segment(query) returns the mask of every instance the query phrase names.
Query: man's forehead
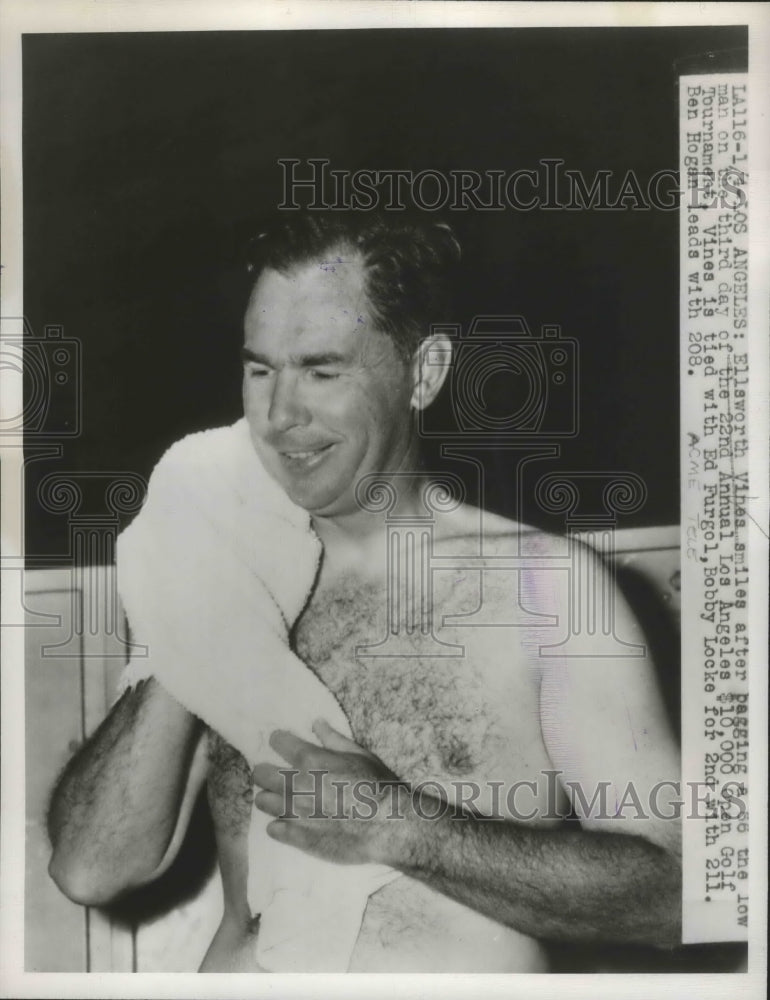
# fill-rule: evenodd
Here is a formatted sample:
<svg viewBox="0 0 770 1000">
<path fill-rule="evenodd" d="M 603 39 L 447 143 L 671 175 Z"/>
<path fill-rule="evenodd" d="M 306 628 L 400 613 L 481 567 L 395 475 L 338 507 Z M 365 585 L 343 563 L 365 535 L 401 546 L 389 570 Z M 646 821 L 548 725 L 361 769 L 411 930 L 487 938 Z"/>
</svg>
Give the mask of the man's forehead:
<svg viewBox="0 0 770 1000">
<path fill-rule="evenodd" d="M 283 270 L 266 268 L 255 285 L 246 313 L 245 328 L 247 340 L 275 341 L 300 340 L 310 349 L 322 348 L 330 338 L 359 342 L 376 331 L 365 288 L 365 268 L 360 255 L 339 250 L 329 252 Z"/>
<path fill-rule="evenodd" d="M 261 274 L 252 293 L 250 307 L 255 306 L 263 310 L 270 307 L 291 306 L 298 309 L 305 305 L 320 304 L 339 305 L 343 311 L 352 303 L 368 309 L 366 290 L 366 274 L 364 261 L 358 252 L 336 248 L 315 255 L 311 258 L 278 270 L 268 267 Z"/>
</svg>

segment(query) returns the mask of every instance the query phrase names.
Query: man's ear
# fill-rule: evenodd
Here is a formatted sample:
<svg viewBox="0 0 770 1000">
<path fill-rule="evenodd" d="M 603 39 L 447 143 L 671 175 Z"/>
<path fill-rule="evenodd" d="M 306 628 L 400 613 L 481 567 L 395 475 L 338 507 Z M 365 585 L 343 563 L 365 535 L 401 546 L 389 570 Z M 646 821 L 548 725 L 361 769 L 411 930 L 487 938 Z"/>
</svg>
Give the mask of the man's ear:
<svg viewBox="0 0 770 1000">
<path fill-rule="evenodd" d="M 418 411 L 426 409 L 436 398 L 448 374 L 452 359 L 452 341 L 444 334 L 433 334 L 423 340 L 415 353 L 412 364 L 413 391 L 411 401 L 412 408 Z"/>
</svg>

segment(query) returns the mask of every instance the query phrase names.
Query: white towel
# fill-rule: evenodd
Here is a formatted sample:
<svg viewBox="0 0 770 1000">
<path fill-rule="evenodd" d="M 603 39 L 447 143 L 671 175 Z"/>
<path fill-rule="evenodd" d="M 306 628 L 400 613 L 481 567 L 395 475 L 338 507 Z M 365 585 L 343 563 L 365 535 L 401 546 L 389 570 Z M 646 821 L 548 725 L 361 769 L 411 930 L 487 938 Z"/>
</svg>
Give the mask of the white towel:
<svg viewBox="0 0 770 1000">
<path fill-rule="evenodd" d="M 264 469 L 251 442 L 245 418 L 232 426 L 191 435 L 172 446 L 152 473 L 144 508 L 117 541 L 118 583 L 134 641 L 148 647 L 148 657 L 131 660 L 123 676 L 124 687 L 152 675 L 181 703 L 241 752 L 251 766 L 261 761 L 286 765 L 267 744 L 273 729 L 285 729 L 317 743 L 310 726 L 320 716 L 345 735 L 350 735 L 349 723 L 333 695 L 288 646 L 288 633 L 309 598 L 322 548 L 305 511 L 294 505 Z M 381 865 L 339 865 L 312 857 L 268 837 L 264 829 L 271 818 L 254 809 L 250 829 L 248 897 L 252 912 L 261 914 L 256 960 L 266 969 L 277 972 L 346 971 L 369 894 L 400 874 Z"/>
</svg>

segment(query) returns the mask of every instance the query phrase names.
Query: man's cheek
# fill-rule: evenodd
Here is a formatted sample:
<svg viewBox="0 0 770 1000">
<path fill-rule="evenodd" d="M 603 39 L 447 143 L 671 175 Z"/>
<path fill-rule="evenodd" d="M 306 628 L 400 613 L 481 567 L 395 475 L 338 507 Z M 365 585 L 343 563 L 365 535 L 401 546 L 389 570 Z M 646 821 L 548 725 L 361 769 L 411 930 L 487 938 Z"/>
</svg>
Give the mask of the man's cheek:
<svg viewBox="0 0 770 1000">
<path fill-rule="evenodd" d="M 253 389 L 245 385 L 242 393 L 244 414 L 251 430 L 253 438 L 258 433 L 264 421 L 263 412 L 264 408 L 260 404 Z"/>
</svg>

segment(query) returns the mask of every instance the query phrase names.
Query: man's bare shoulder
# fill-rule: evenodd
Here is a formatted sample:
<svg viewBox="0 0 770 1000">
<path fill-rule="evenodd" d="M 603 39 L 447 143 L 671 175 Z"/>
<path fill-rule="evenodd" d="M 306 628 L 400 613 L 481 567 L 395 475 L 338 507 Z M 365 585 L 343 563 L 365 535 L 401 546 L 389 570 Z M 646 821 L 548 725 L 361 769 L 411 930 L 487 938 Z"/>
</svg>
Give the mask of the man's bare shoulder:
<svg viewBox="0 0 770 1000">
<path fill-rule="evenodd" d="M 435 548 L 437 555 L 448 556 L 455 554 L 464 556 L 475 555 L 489 560 L 490 565 L 506 556 L 553 557 L 566 555 L 567 551 L 567 538 L 466 503 L 459 508 L 436 519 Z"/>
</svg>

